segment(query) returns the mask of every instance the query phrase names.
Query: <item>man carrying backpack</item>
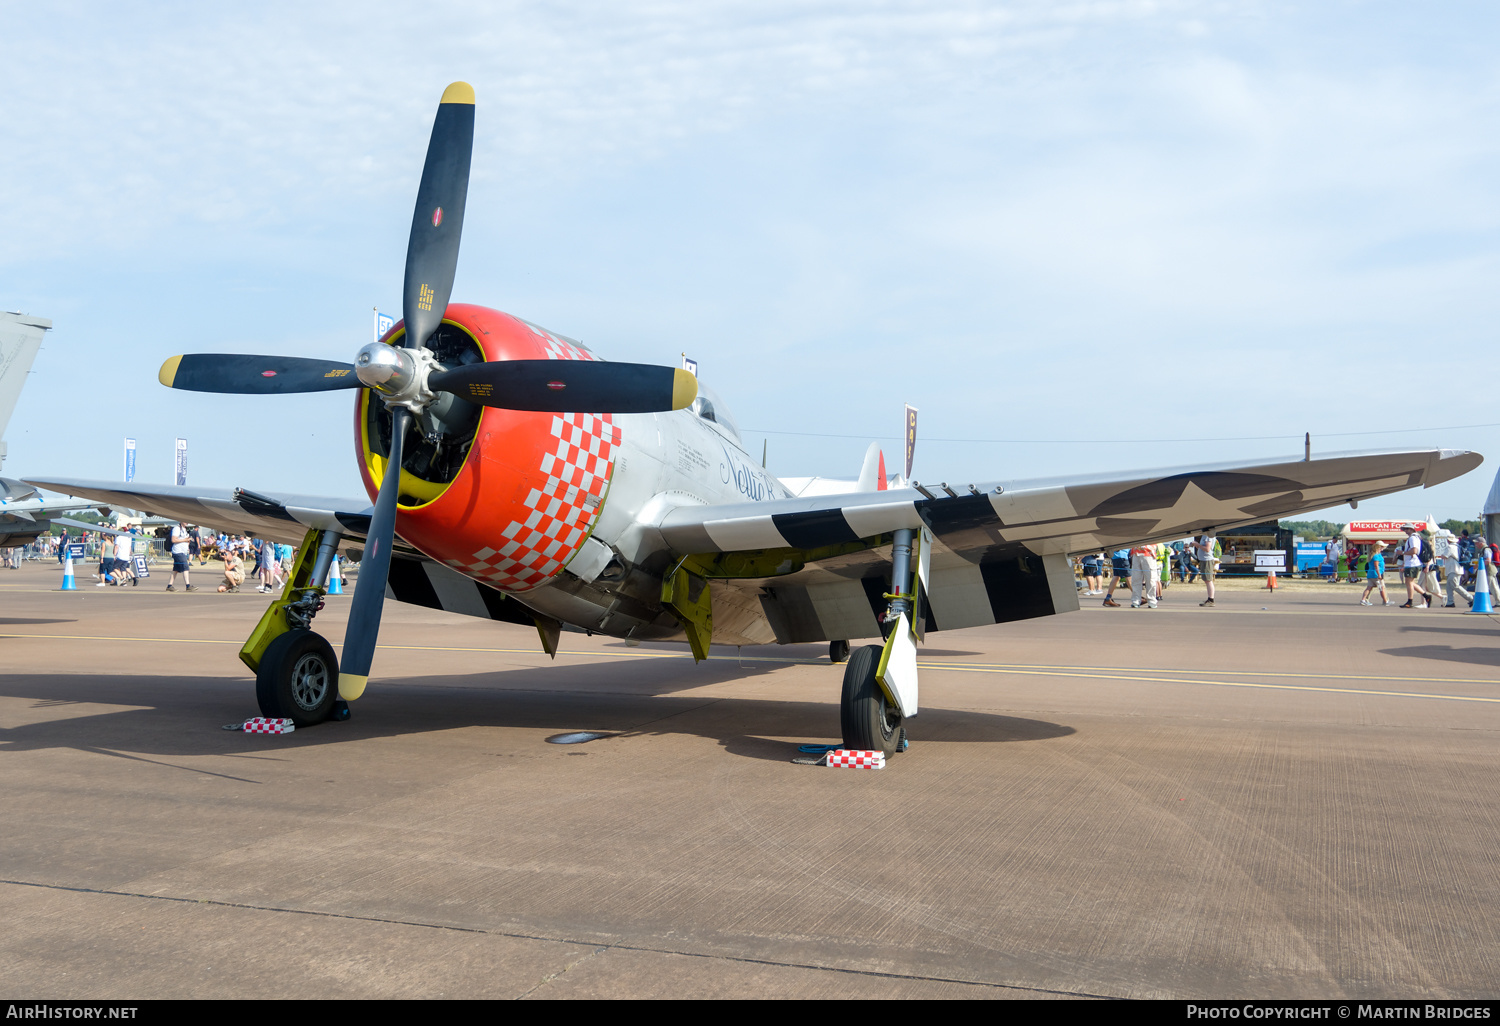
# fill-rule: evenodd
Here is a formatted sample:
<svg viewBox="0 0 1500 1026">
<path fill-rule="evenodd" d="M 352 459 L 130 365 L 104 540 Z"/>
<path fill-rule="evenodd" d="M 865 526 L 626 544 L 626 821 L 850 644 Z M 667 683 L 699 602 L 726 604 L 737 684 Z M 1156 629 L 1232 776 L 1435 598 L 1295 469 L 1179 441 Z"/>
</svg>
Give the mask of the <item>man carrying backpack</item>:
<svg viewBox="0 0 1500 1026">
<path fill-rule="evenodd" d="M 192 591 L 196 588 L 189 582 L 189 534 L 185 523 L 180 522 L 171 528 L 169 538 L 170 550 L 173 561 L 173 568 L 165 591 L 175 591 L 175 582 L 178 575 L 182 576 L 186 591 Z"/>
<path fill-rule="evenodd" d="M 1401 608 L 1430 608 L 1435 594 L 1419 587 L 1418 580 L 1423 568 L 1422 557 L 1423 541 L 1418 535 L 1414 524 L 1406 523 L 1400 528 L 1406 533 L 1407 537 L 1398 550 L 1402 558 L 1402 573 L 1406 588 L 1408 600 Z M 1420 592 L 1425 600 L 1424 606 L 1418 607 L 1414 606 L 1415 595 Z"/>
</svg>

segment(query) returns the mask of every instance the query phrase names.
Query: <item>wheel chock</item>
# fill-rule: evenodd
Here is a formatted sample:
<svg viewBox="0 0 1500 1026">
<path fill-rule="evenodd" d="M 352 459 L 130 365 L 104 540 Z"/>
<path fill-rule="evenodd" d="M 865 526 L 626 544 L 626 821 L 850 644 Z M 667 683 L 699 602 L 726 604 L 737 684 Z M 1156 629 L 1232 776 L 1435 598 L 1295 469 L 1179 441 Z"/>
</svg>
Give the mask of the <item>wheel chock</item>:
<svg viewBox="0 0 1500 1026">
<path fill-rule="evenodd" d="M 885 768 L 885 754 L 880 751 L 836 749 L 827 753 L 826 766 L 833 768 L 852 768 L 881 769 Z"/>
<path fill-rule="evenodd" d="M 277 734 L 288 734 L 294 732 L 295 726 L 291 718 L 278 718 L 254 717 L 244 722 L 242 730 L 246 733 Z"/>
</svg>

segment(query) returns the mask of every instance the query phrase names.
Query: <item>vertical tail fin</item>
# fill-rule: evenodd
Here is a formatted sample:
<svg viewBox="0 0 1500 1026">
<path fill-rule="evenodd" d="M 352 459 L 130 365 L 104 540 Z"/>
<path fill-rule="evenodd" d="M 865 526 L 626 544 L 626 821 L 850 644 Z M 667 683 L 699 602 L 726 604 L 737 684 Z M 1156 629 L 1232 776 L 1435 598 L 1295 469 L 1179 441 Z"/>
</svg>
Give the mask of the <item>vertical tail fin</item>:
<svg viewBox="0 0 1500 1026">
<path fill-rule="evenodd" d="M 51 320 L 8 312 L 0 312 L 0 436 L 2 436 L 20 395 L 45 331 L 51 328 Z M 4 462 L 5 444 L 0 440 L 0 465 Z"/>
<path fill-rule="evenodd" d="M 856 491 L 863 492 L 880 490 L 886 487 L 883 453 L 877 442 L 872 442 L 868 447 L 858 479 Z"/>
</svg>

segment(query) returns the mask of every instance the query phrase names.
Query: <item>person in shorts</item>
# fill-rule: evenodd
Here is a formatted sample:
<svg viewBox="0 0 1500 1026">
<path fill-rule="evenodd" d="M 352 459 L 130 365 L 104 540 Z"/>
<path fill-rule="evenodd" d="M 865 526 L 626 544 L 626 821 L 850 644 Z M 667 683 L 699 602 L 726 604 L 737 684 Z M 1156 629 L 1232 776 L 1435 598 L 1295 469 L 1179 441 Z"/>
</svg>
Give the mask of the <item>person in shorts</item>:
<svg viewBox="0 0 1500 1026">
<path fill-rule="evenodd" d="M 1094 552 L 1085 555 L 1082 559 L 1082 575 L 1085 585 L 1085 595 L 1096 596 L 1103 593 L 1102 585 L 1101 558 L 1100 553 Z"/>
<path fill-rule="evenodd" d="M 1374 604 L 1370 601 L 1371 593 L 1378 588 L 1383 605 L 1392 605 L 1393 601 L 1387 595 L 1384 579 L 1385 571 L 1383 552 L 1388 546 L 1384 541 L 1376 541 L 1365 565 L 1366 586 L 1361 599 L 1361 605 L 1370 606 Z"/>
<path fill-rule="evenodd" d="M 99 544 L 99 550 L 100 564 L 98 572 L 99 580 L 95 586 L 102 587 L 107 586 L 112 582 L 115 560 L 113 555 L 114 549 L 108 537 L 101 534 L 101 540 Z"/>
<path fill-rule="evenodd" d="M 186 592 L 195 590 L 189 581 L 190 558 L 189 553 L 189 532 L 186 524 L 181 522 L 173 526 L 170 536 L 170 549 L 173 562 L 173 568 L 166 591 L 175 591 L 176 576 L 181 573 Z"/>
<path fill-rule="evenodd" d="M 1400 608 L 1429 608 L 1436 596 L 1420 587 L 1417 582 L 1423 568 L 1421 557 L 1421 540 L 1413 523 L 1405 523 L 1401 528 L 1407 535 L 1399 550 L 1402 558 L 1402 574 L 1405 584 L 1408 600 Z M 1413 604 L 1417 593 L 1421 594 L 1424 599 L 1424 606 L 1418 607 Z"/>
<path fill-rule="evenodd" d="M 133 538 L 131 534 L 125 533 L 115 537 L 113 542 L 115 559 L 115 571 L 114 582 L 118 585 L 123 586 L 128 583 L 132 585 L 137 585 L 138 581 L 134 574 L 133 564 Z"/>
<path fill-rule="evenodd" d="M 220 553 L 224 566 L 224 583 L 218 586 L 219 593 L 235 592 L 244 581 L 245 577 L 243 564 L 239 556 L 232 547 L 227 545 L 222 548 Z"/>
<path fill-rule="evenodd" d="M 1191 547 L 1206 587 L 1206 599 L 1199 605 L 1205 607 L 1215 607 L 1215 595 L 1214 578 L 1216 558 L 1214 553 L 1216 544 L 1216 540 L 1212 532 L 1205 532 L 1193 538 Z"/>
<path fill-rule="evenodd" d="M 1129 549 L 1120 549 L 1111 551 L 1111 559 L 1112 575 L 1107 594 L 1102 603 L 1106 607 L 1119 607 L 1120 603 L 1114 601 L 1113 596 L 1115 589 L 1122 584 L 1128 585 L 1130 574 L 1131 559 Z"/>
</svg>

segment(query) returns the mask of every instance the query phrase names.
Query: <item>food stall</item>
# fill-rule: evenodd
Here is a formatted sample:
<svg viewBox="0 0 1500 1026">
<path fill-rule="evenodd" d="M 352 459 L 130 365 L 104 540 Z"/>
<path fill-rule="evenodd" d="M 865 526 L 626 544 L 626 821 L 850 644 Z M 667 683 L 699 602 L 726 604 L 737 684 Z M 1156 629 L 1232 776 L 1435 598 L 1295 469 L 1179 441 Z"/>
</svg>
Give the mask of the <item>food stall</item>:
<svg viewBox="0 0 1500 1026">
<path fill-rule="evenodd" d="M 1278 573 L 1287 573 L 1285 555 L 1292 547 L 1292 533 L 1280 527 L 1279 522 L 1274 521 L 1222 530 L 1216 533 L 1223 553 L 1217 572 L 1221 575 L 1246 575 L 1265 574 L 1267 569 L 1266 553 L 1279 550 L 1283 556 L 1282 563 L 1276 568 Z M 1263 555 L 1257 562 L 1257 552 Z"/>
<path fill-rule="evenodd" d="M 1430 535 L 1438 530 L 1436 522 L 1430 514 L 1426 519 L 1352 521 L 1345 526 L 1340 535 L 1345 551 L 1338 568 L 1340 576 L 1352 573 L 1356 583 L 1363 578 L 1362 558 L 1369 556 L 1375 541 L 1385 541 L 1389 547 L 1386 553 L 1386 565 L 1388 571 L 1400 566 L 1400 557 L 1393 559 L 1393 554 L 1406 541 L 1406 534 L 1401 525 L 1409 523 L 1415 527 L 1418 533 Z"/>
</svg>

